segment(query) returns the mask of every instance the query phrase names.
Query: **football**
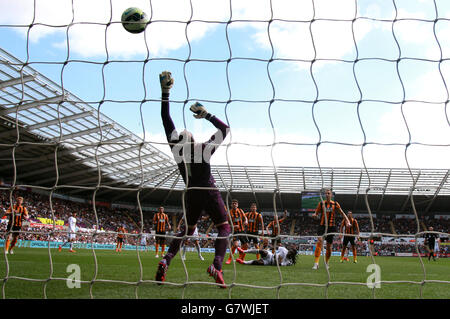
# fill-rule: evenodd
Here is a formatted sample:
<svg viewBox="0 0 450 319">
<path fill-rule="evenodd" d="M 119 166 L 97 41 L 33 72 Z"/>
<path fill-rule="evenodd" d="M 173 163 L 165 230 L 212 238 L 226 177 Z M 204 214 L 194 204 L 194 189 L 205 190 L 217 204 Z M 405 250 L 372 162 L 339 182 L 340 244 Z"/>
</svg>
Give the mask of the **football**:
<svg viewBox="0 0 450 319">
<path fill-rule="evenodd" d="M 140 33 L 144 31 L 149 21 L 148 17 L 146 13 L 140 9 L 135 7 L 130 7 L 123 12 L 121 19 L 122 24 L 125 29 L 126 30 L 131 33 Z"/>
</svg>

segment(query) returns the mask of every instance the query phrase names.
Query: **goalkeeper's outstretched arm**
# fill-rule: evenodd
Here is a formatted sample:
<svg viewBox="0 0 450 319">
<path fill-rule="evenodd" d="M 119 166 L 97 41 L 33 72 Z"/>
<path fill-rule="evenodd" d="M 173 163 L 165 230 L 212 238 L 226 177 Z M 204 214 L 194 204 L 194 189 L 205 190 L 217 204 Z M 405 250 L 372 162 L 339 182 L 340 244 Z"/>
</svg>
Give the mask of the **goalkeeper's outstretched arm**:
<svg viewBox="0 0 450 319">
<path fill-rule="evenodd" d="M 198 119 L 204 118 L 212 123 L 218 130 L 214 135 L 212 135 L 208 141 L 203 144 L 207 145 L 212 146 L 211 155 L 215 151 L 218 146 L 222 143 L 228 133 L 229 126 L 224 123 L 219 119 L 215 116 L 208 112 L 204 106 L 198 102 L 191 105 L 190 110 L 194 113 L 194 117 Z"/>
<path fill-rule="evenodd" d="M 173 121 L 170 115 L 169 97 L 170 93 L 170 89 L 172 88 L 174 81 L 172 77 L 170 72 L 165 71 L 160 74 L 160 80 L 162 96 L 161 103 L 161 116 L 166 136 L 168 141 L 171 148 L 175 145 L 172 143 L 176 142 L 175 137 L 177 134 Z"/>
</svg>

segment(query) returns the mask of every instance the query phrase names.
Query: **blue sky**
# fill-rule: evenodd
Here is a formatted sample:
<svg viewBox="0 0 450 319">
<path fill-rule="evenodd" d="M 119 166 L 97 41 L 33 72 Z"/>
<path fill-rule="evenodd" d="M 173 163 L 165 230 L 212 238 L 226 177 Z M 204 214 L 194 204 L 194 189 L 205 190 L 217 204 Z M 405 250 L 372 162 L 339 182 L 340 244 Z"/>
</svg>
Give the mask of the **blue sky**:
<svg viewBox="0 0 450 319">
<path fill-rule="evenodd" d="M 450 79 L 450 3 L 443 0 L 413 0 L 379 1 L 369 0 L 349 1 L 317 0 L 313 1 L 263 0 L 255 1 L 193 0 L 191 9 L 189 1 L 150 1 L 124 1 L 94 1 L 74 0 L 73 15 L 71 1 L 36 0 L 37 8 L 33 11 L 33 0 L 3 0 L 0 4 L 0 46 L 22 60 L 28 59 L 33 67 L 96 108 L 101 98 L 117 101 L 102 104 L 100 111 L 141 137 L 145 129 L 147 141 L 164 142 L 158 102 L 147 102 L 142 105 L 143 124 L 140 115 L 140 103 L 119 103 L 126 100 L 158 99 L 160 95 L 158 73 L 170 69 L 175 79 L 172 95 L 172 115 L 178 128 L 188 127 L 199 140 L 208 138 L 215 130 L 209 123 L 194 119 L 183 102 L 188 99 L 201 101 L 210 112 L 229 122 L 233 132 L 224 146 L 213 158 L 213 164 L 301 166 L 363 166 L 360 143 L 368 142 L 403 145 L 368 145 L 363 148 L 364 162 L 371 167 L 406 167 L 405 146 L 410 140 L 403 114 L 411 134 L 411 142 L 446 145 L 442 147 L 414 145 L 408 148 L 408 160 L 412 167 L 449 168 L 450 148 L 450 106 L 446 106 Z M 145 34 L 134 35 L 126 32 L 119 23 L 121 13 L 129 6 L 139 6 L 153 18 Z M 435 103 L 401 103 L 404 94 L 406 100 L 430 101 Z M 145 64 L 141 61 L 148 57 L 156 59 Z M 62 64 L 67 58 L 81 61 Z M 329 142 L 321 144 L 316 159 L 316 143 Z M 418 19 L 435 20 L 437 6 L 438 23 Z M 31 28 L 25 27 L 33 21 L 37 24 Z M 356 8 L 358 19 L 352 24 Z M 103 68 L 108 52 L 109 63 Z M 168 146 L 158 146 L 167 153 Z M 279 59 L 295 59 L 299 61 L 283 61 Z M 399 54 L 402 59 L 397 68 Z M 398 21 L 392 24 L 396 14 Z M 193 22 L 187 24 L 192 15 Z"/>
</svg>

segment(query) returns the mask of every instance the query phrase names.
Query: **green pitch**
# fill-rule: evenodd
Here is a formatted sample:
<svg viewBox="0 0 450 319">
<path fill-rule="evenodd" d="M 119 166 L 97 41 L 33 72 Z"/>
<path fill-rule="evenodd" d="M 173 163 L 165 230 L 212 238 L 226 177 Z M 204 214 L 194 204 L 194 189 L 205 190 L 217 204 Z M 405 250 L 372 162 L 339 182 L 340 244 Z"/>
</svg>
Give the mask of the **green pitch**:
<svg viewBox="0 0 450 319">
<path fill-rule="evenodd" d="M 142 274 L 136 251 L 123 251 L 119 253 L 107 250 L 97 250 L 94 255 L 91 250 L 79 250 L 75 253 L 70 253 L 66 250 L 59 252 L 55 249 L 51 249 L 51 259 L 48 249 L 28 248 L 17 248 L 14 255 L 8 255 L 9 279 L 1 283 L 6 298 L 44 298 L 44 292 L 48 298 L 90 298 L 92 293 L 93 298 L 133 298 L 137 295 L 141 298 L 163 299 L 176 298 L 207 298 L 222 299 L 227 298 L 262 299 L 285 298 L 373 298 L 420 298 L 421 288 L 423 298 L 441 298 L 450 299 L 450 283 L 427 283 L 423 285 L 411 283 L 382 283 L 380 288 L 370 289 L 365 284 L 371 273 L 366 272 L 367 266 L 373 262 L 370 257 L 359 257 L 357 265 L 352 262 L 340 263 L 338 257 L 332 257 L 330 263 L 330 282 L 349 282 L 354 284 L 333 283 L 326 288 L 328 275 L 321 261 L 321 267 L 316 272 L 311 269 L 313 262 L 313 256 L 299 256 L 297 265 L 278 269 L 272 266 L 224 265 L 224 279 L 231 289 L 221 289 L 214 285 L 213 279 L 207 275 L 206 270 L 213 258 L 213 254 L 204 254 L 205 261 L 200 261 L 195 253 L 188 253 L 185 270 L 179 255 L 173 260 L 167 275 L 167 284 L 159 285 L 149 281 L 153 280 L 159 259 L 155 258 L 153 251 L 140 253 Z M 421 282 L 424 278 L 424 272 L 418 258 L 396 257 L 376 257 L 375 261 L 381 268 L 381 281 L 410 281 Z M 427 280 L 435 280 L 450 281 L 450 259 L 440 259 L 434 262 L 423 258 Z M 74 274 L 73 270 L 67 273 L 67 267 L 73 263 L 80 267 L 81 280 L 88 283 L 81 283 L 80 288 L 69 288 L 65 279 Z M 0 276 L 4 280 L 7 270 L 7 264 L 3 252 L 0 258 Z M 246 260 L 253 259 L 255 255 L 247 255 Z M 316 285 L 305 287 L 306 283 Z M 253 289 L 247 285 L 258 286 Z M 95 259 L 99 267 L 95 268 Z M 50 278 L 60 278 L 46 281 Z M 141 284 L 135 284 L 142 279 Z M 283 286 L 279 286 L 282 279 Z M 91 285 L 93 279 L 97 280 Z"/>
</svg>

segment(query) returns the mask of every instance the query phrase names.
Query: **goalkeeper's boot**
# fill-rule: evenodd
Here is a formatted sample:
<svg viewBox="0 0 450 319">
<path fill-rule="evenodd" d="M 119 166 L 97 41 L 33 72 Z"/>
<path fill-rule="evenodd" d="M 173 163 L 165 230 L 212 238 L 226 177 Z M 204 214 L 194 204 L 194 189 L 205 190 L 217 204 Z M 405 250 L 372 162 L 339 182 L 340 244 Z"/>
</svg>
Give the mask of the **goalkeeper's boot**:
<svg viewBox="0 0 450 319">
<path fill-rule="evenodd" d="M 212 264 L 208 267 L 207 272 L 210 276 L 214 277 L 215 281 L 220 284 L 219 288 L 226 288 L 226 286 L 223 277 L 223 273 L 215 268 L 213 264 Z"/>
<path fill-rule="evenodd" d="M 164 282 L 166 278 L 166 275 L 168 267 L 166 259 L 163 259 L 159 262 L 157 272 L 155 278 L 156 281 Z M 160 283 L 157 284 L 160 285 Z"/>
</svg>

